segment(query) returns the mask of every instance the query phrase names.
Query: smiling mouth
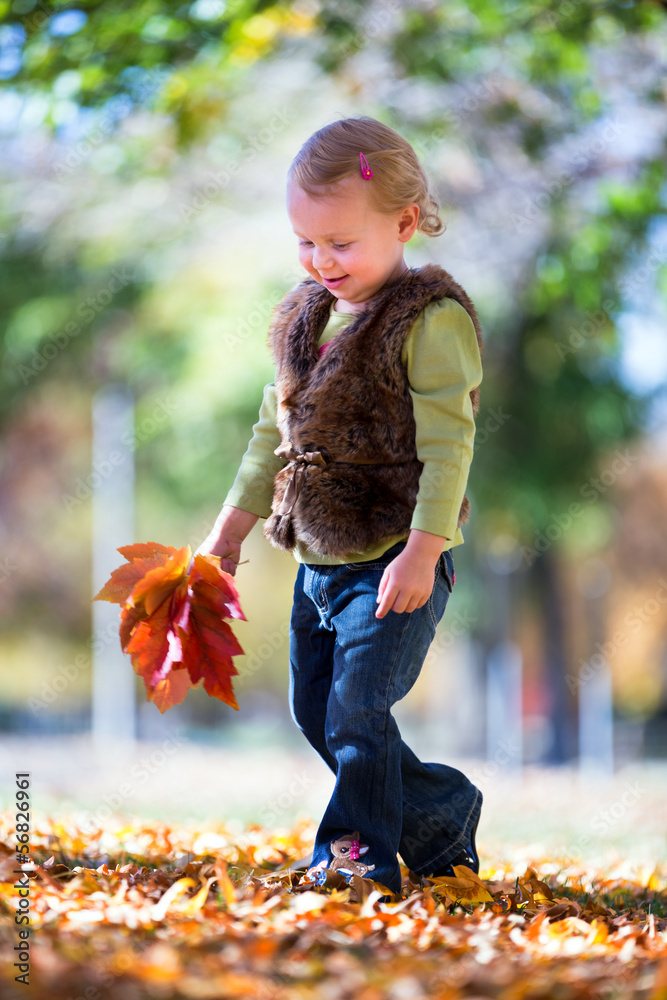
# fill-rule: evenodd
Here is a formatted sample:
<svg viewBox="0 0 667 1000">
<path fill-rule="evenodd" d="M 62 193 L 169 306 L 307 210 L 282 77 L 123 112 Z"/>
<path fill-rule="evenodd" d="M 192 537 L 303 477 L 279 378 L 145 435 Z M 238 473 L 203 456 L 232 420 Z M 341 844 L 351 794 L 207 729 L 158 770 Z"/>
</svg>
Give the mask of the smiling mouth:
<svg viewBox="0 0 667 1000">
<path fill-rule="evenodd" d="M 322 277 L 324 278 L 322 279 L 326 285 L 337 285 L 349 275 L 344 275 L 334 279 Z"/>
</svg>

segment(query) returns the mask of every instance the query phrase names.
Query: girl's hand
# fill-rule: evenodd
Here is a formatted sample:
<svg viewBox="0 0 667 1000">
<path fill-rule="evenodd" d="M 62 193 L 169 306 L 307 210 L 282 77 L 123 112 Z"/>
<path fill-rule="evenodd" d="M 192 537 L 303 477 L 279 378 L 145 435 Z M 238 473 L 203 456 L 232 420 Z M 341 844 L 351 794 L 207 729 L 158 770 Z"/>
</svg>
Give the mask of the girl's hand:
<svg viewBox="0 0 667 1000">
<path fill-rule="evenodd" d="M 390 609 L 397 613 L 410 612 L 423 606 L 428 600 L 433 590 L 435 575 L 435 568 L 440 555 L 445 537 L 415 529 L 411 529 L 405 548 L 385 568 L 378 590 L 376 618 L 383 618 Z"/>
<path fill-rule="evenodd" d="M 220 567 L 225 572 L 229 572 L 233 577 L 236 573 L 236 568 L 240 561 L 241 545 L 241 541 L 237 539 L 228 537 L 224 536 L 216 536 L 215 540 L 211 541 L 207 538 L 199 547 L 194 554 L 205 555 L 209 554 L 221 557 Z"/>
<path fill-rule="evenodd" d="M 239 508 L 225 505 L 219 515 L 213 528 L 207 537 L 196 550 L 195 555 L 205 555 L 210 554 L 221 558 L 220 568 L 234 577 L 236 573 L 236 568 L 239 564 L 242 542 L 258 520 L 258 516 Z"/>
</svg>

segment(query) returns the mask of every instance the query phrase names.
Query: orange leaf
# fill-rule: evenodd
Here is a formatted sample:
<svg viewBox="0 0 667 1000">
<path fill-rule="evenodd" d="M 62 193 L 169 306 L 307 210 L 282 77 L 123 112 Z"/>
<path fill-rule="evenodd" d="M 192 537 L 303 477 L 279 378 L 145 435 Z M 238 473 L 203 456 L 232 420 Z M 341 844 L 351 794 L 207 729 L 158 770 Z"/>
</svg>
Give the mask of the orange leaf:
<svg viewBox="0 0 667 1000">
<path fill-rule="evenodd" d="M 129 605 L 125 605 L 121 611 L 121 621 L 119 631 L 122 651 L 127 653 L 127 647 L 132 637 L 133 632 L 138 625 L 145 617 L 145 611 L 140 611 Z"/>
<path fill-rule="evenodd" d="M 185 583 L 188 567 L 191 557 L 191 551 L 189 545 L 177 551 L 161 565 L 150 570 L 138 580 L 131 594 L 131 602 L 136 606 L 143 602 L 149 616 L 153 614 L 157 609 L 181 584 Z"/>
<path fill-rule="evenodd" d="M 168 603 L 164 603 L 155 614 L 149 618 L 138 623 L 126 648 L 126 652 L 130 654 L 135 672 L 141 675 L 149 691 L 162 677 L 160 673 L 172 649 L 169 637 L 171 622 Z"/>
<path fill-rule="evenodd" d="M 92 601 L 103 600 L 113 603 L 125 604 L 129 597 L 134 587 L 147 570 L 147 564 L 141 561 L 136 563 L 122 565 L 113 571 L 110 578 Z"/>
<path fill-rule="evenodd" d="M 222 617 L 231 617 L 246 619 L 242 613 L 236 613 L 241 610 L 235 602 L 230 602 L 229 598 L 218 590 L 214 585 L 204 580 L 198 580 L 191 586 L 198 605 L 206 607 L 213 612 Z"/>
<path fill-rule="evenodd" d="M 152 700 L 162 713 L 171 706 L 182 702 L 189 689 L 203 679 L 206 692 L 238 709 L 230 678 L 237 673 L 231 658 L 244 652 L 224 618 L 245 619 L 232 577 L 220 569 L 220 557 L 196 555 L 193 561 L 189 545 L 178 549 L 149 542 L 122 547 L 117 550 L 128 559 L 128 564 L 113 571 L 110 578 L 94 600 L 106 600 L 121 604 L 119 635 L 122 649 L 130 655 L 134 671 L 144 679 L 148 700 Z"/>
<path fill-rule="evenodd" d="M 148 696 L 149 700 L 152 700 L 162 714 L 169 708 L 176 704 L 180 704 L 185 698 L 189 690 L 193 685 L 187 670 L 183 669 L 172 669 L 167 676 L 158 682 Z"/>
<path fill-rule="evenodd" d="M 227 604 L 228 609 L 224 616 L 247 620 L 240 607 L 237 590 L 232 575 L 220 569 L 220 557 L 209 555 L 205 556 L 195 555 L 193 569 L 190 575 L 190 583 L 196 592 L 209 595 L 211 599 L 213 592 L 217 592 L 216 603 L 216 609 L 223 603 Z"/>
<path fill-rule="evenodd" d="M 116 550 L 128 560 L 145 559 L 153 559 L 159 554 L 163 554 L 170 556 L 176 551 L 174 547 L 161 545 L 160 543 L 152 542 L 146 543 L 136 543 L 126 546 L 120 547 Z"/>
<path fill-rule="evenodd" d="M 206 608 L 192 604 L 190 609 L 189 632 L 179 629 L 183 647 L 183 660 L 189 671 L 191 679 L 195 683 L 204 678 L 204 688 L 209 695 L 216 697 L 238 710 L 238 704 L 232 690 L 231 675 L 239 673 L 232 661 L 231 656 L 241 654 L 243 650 L 228 624 L 222 621 Z"/>
<path fill-rule="evenodd" d="M 167 547 L 154 543 L 138 543 L 128 546 L 121 547 L 116 550 L 128 560 L 128 564 L 122 566 L 113 571 L 110 578 L 93 600 L 104 600 L 114 603 L 125 604 L 137 582 L 150 570 L 164 564 L 177 550 L 172 547 Z"/>
</svg>

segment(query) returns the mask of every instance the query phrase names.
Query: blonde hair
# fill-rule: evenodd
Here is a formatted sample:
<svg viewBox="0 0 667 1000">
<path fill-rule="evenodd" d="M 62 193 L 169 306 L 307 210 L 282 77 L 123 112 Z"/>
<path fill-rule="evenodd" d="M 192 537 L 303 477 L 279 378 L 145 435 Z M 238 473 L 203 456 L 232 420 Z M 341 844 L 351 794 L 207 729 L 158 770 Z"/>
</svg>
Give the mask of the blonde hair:
<svg viewBox="0 0 667 1000">
<path fill-rule="evenodd" d="M 440 204 L 437 193 L 420 163 L 412 146 L 394 130 L 372 117 L 361 115 L 349 118 L 340 119 L 323 127 L 311 135 L 298 152 L 288 171 L 287 179 L 313 197 L 327 193 L 329 188 L 350 175 L 361 175 L 359 152 L 363 153 L 373 173 L 373 177 L 366 181 L 371 202 L 374 208 L 381 213 L 392 214 L 415 202 L 419 207 L 418 230 L 429 236 L 440 236 L 446 228 L 439 215 Z"/>
</svg>

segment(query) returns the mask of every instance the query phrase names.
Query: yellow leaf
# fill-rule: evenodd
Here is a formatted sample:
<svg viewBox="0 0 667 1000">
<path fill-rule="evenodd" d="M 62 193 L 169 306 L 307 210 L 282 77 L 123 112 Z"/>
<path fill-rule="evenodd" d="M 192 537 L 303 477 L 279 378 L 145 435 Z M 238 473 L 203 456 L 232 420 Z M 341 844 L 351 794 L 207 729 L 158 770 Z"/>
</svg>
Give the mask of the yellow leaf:
<svg viewBox="0 0 667 1000">
<path fill-rule="evenodd" d="M 196 894 L 183 905 L 179 908 L 179 912 L 187 916 L 192 916 L 200 911 L 203 907 L 209 892 L 209 888 L 212 882 L 216 881 L 216 876 L 212 876 L 206 880 L 206 882 Z"/>
<path fill-rule="evenodd" d="M 188 888 L 196 884 L 192 878 L 181 878 L 173 884 L 160 899 L 157 903 L 152 906 L 150 912 L 152 919 L 156 920 L 163 920 L 172 902 Z"/>
<path fill-rule="evenodd" d="M 227 873 L 227 864 L 221 857 L 216 862 L 215 868 L 216 876 L 226 904 L 229 907 L 236 902 L 236 894 L 234 885 Z"/>
<path fill-rule="evenodd" d="M 593 920 L 591 924 L 591 932 L 590 932 L 586 942 L 587 945 L 598 944 L 602 944 L 606 943 L 609 935 L 608 928 L 604 921 Z"/>
<path fill-rule="evenodd" d="M 493 898 L 479 876 L 466 866 L 458 865 L 453 867 L 456 877 L 446 876 L 436 877 L 431 880 L 437 888 L 442 889 L 452 901 L 460 900 L 471 903 L 493 901 Z"/>
</svg>

